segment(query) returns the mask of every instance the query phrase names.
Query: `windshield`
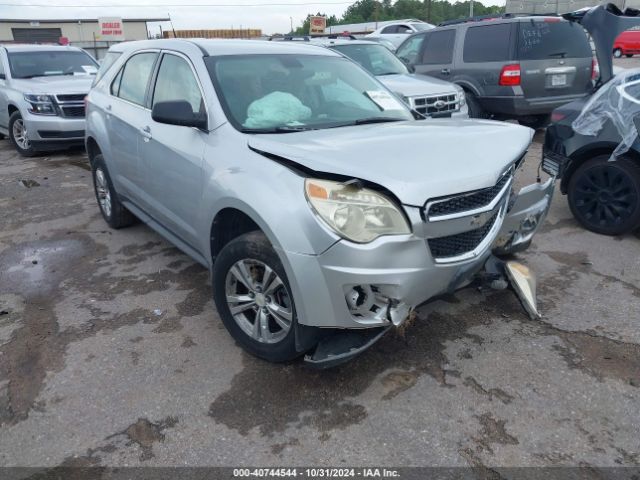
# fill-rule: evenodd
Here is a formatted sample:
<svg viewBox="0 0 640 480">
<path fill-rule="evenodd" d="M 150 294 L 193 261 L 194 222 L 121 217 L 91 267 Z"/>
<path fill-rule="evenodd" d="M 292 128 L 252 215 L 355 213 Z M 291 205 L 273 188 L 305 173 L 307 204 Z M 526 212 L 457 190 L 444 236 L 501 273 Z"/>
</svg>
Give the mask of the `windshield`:
<svg viewBox="0 0 640 480">
<path fill-rule="evenodd" d="M 434 26 L 430 24 L 426 23 L 412 23 L 414 24 L 410 24 L 414 27 L 416 31 L 423 31 L 428 30 L 434 28 Z"/>
<path fill-rule="evenodd" d="M 374 75 L 406 74 L 408 71 L 405 65 L 392 53 L 385 47 L 381 45 L 353 44 L 355 45 L 337 45 L 332 47 L 358 63 L 364 68 Z"/>
<path fill-rule="evenodd" d="M 346 58 L 321 55 L 235 55 L 204 58 L 224 109 L 230 122 L 239 130 L 249 133 L 283 133 L 304 130 L 336 127 L 386 121 L 409 120 L 413 118 L 406 106 L 372 77 Z"/>
<path fill-rule="evenodd" d="M 46 50 L 44 51 L 14 52 L 9 53 L 8 56 L 11 73 L 13 78 L 30 78 L 42 76 L 67 75 L 81 75 L 96 74 L 98 66 L 91 56 L 84 52 L 80 51 L 58 51 Z"/>
<path fill-rule="evenodd" d="M 592 56 L 592 51 L 585 30 L 579 25 L 573 22 L 559 21 L 555 18 L 542 21 L 521 22 L 519 28 L 519 59 L 524 60 L 543 60 L 551 58 L 586 58 Z"/>
</svg>

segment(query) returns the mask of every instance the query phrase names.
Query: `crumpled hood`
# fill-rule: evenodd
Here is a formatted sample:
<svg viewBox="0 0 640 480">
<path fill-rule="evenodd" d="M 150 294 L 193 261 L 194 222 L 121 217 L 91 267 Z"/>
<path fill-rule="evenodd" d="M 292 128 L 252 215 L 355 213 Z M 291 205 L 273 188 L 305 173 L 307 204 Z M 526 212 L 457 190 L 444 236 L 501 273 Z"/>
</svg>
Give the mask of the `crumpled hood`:
<svg viewBox="0 0 640 480">
<path fill-rule="evenodd" d="M 427 199 L 493 186 L 505 168 L 523 154 L 531 142 L 534 130 L 509 123 L 475 120 L 429 120 L 386 123 L 282 134 L 251 135 L 248 142 L 253 149 L 282 157 L 315 171 L 363 179 L 385 187 L 395 194 L 403 204 L 421 206 Z"/>
<path fill-rule="evenodd" d="M 66 94 L 75 93 L 80 94 L 89 92 L 94 78 L 92 75 L 70 75 L 68 76 L 59 76 L 37 77 L 26 79 L 13 79 L 12 83 L 16 89 L 26 93 L 45 94 Z"/>
<path fill-rule="evenodd" d="M 410 97 L 417 96 L 427 96 L 456 93 L 456 89 L 452 83 L 426 76 L 418 76 L 407 74 L 398 74 L 396 75 L 391 75 L 377 76 L 376 78 L 390 90 L 402 96 Z"/>
</svg>

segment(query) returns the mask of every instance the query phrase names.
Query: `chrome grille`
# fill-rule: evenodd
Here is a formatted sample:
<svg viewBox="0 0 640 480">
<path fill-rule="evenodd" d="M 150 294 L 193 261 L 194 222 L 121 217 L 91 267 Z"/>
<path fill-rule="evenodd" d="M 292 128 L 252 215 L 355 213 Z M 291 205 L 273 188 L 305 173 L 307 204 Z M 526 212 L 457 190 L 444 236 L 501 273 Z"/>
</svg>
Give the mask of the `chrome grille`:
<svg viewBox="0 0 640 480">
<path fill-rule="evenodd" d="M 83 105 L 81 106 L 66 106 L 62 105 L 61 108 L 64 117 L 84 117 L 85 115 L 85 109 Z"/>
<path fill-rule="evenodd" d="M 428 116 L 435 116 L 449 114 L 459 110 L 460 106 L 456 94 L 451 94 L 447 95 L 430 96 L 420 97 L 409 97 L 410 106 L 421 114 Z"/>
<path fill-rule="evenodd" d="M 62 116 L 69 118 L 81 118 L 85 117 L 84 99 L 87 94 L 62 94 L 56 95 L 56 101 Z"/>
<path fill-rule="evenodd" d="M 428 218 L 449 215 L 467 211 L 475 210 L 489 205 L 502 190 L 512 177 L 511 170 L 508 170 L 498 181 L 494 186 L 473 192 L 469 192 L 458 195 L 442 200 L 435 200 L 430 203 L 427 214 Z"/>
<path fill-rule="evenodd" d="M 477 248 L 491 230 L 499 216 L 500 210 L 497 210 L 491 218 L 484 225 L 479 228 L 465 232 L 457 234 L 428 240 L 428 244 L 433 257 L 446 260 L 447 258 L 460 256 Z"/>
<path fill-rule="evenodd" d="M 86 95 L 87 94 L 58 94 L 60 95 L 56 95 L 56 98 L 59 103 L 70 102 L 83 102 Z"/>
</svg>

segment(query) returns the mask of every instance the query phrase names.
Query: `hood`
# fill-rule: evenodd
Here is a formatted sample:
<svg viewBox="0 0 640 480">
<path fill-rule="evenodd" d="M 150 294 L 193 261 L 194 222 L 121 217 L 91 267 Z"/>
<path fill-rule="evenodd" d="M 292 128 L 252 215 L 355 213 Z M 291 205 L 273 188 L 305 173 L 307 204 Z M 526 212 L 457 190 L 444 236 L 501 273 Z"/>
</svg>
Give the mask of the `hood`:
<svg viewBox="0 0 640 480">
<path fill-rule="evenodd" d="M 249 146 L 255 150 L 279 156 L 320 173 L 329 173 L 366 180 L 382 186 L 394 193 L 404 205 L 422 206 L 427 199 L 494 186 L 504 169 L 521 156 L 529 146 L 533 133 L 531 129 L 508 123 L 474 120 L 434 120 L 426 122 L 414 121 L 386 123 L 282 134 L 249 135 Z"/>
<path fill-rule="evenodd" d="M 440 80 L 432 77 L 424 76 L 419 77 L 411 74 L 396 74 L 394 75 L 385 75 L 375 77 L 383 84 L 392 91 L 402 96 L 410 97 L 419 96 L 430 96 L 442 94 L 449 94 L 457 92 L 456 88 L 452 83 Z"/>
<path fill-rule="evenodd" d="M 611 53 L 616 39 L 621 32 L 640 25 L 640 11 L 629 7 L 623 12 L 615 5 L 610 3 L 591 8 L 587 8 L 562 15 L 565 19 L 579 23 L 589 32 L 593 40 L 596 50 L 600 73 L 600 83 L 603 84 L 609 81 L 613 76 L 613 61 Z"/>
<path fill-rule="evenodd" d="M 74 76 L 58 76 L 36 77 L 28 79 L 13 79 L 12 84 L 16 89 L 25 93 L 54 94 L 83 93 L 88 93 L 91 87 L 94 77 L 91 75 L 78 75 Z"/>
</svg>

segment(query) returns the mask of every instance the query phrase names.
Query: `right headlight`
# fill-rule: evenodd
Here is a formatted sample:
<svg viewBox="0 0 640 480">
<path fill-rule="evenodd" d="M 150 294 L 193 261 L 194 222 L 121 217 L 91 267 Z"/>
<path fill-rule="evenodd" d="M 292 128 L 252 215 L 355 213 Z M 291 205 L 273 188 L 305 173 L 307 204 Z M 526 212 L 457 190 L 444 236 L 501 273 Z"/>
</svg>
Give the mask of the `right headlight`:
<svg viewBox="0 0 640 480">
<path fill-rule="evenodd" d="M 305 179 L 305 186 L 306 197 L 315 214 L 340 236 L 357 243 L 366 243 L 384 235 L 398 235 L 411 233 L 411 229 L 399 207 L 385 196 L 374 190 L 327 180 Z"/>
<path fill-rule="evenodd" d="M 25 94 L 24 98 L 30 105 L 29 111 L 34 114 L 41 115 L 57 115 L 55 106 L 52 98 L 50 95 L 36 94 Z"/>
</svg>

